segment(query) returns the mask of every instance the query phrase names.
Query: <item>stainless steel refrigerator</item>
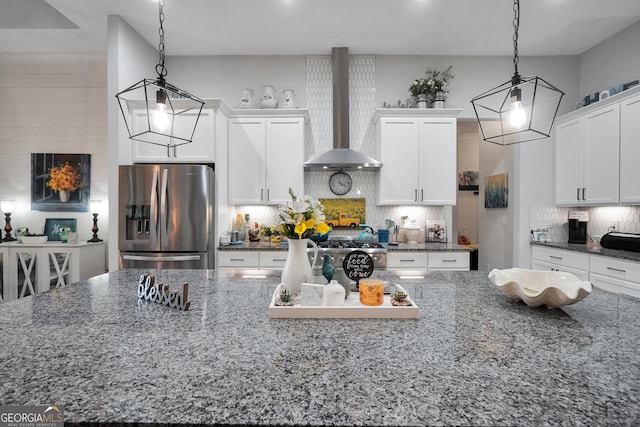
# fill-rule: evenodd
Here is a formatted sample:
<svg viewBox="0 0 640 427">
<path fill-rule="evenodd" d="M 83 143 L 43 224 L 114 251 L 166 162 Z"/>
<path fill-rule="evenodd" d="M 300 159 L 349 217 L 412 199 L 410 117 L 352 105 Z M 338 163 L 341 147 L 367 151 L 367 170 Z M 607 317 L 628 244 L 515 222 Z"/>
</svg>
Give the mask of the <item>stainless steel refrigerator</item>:
<svg viewBox="0 0 640 427">
<path fill-rule="evenodd" d="M 188 268 L 214 268 L 214 172 L 211 167 L 204 165 L 170 164 L 138 164 L 119 166 L 119 268 L 181 269 Z"/>
</svg>

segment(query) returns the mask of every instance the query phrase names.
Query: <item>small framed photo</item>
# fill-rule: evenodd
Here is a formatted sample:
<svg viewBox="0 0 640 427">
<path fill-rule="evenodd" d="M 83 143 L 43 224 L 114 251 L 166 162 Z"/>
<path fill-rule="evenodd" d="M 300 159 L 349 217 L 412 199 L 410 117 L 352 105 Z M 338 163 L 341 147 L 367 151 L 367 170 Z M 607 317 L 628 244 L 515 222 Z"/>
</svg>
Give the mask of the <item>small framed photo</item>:
<svg viewBox="0 0 640 427">
<path fill-rule="evenodd" d="M 78 231 L 76 229 L 77 219 L 73 218 L 48 218 L 45 220 L 44 235 L 48 237 L 48 241 L 66 241 L 69 233 Z"/>
</svg>

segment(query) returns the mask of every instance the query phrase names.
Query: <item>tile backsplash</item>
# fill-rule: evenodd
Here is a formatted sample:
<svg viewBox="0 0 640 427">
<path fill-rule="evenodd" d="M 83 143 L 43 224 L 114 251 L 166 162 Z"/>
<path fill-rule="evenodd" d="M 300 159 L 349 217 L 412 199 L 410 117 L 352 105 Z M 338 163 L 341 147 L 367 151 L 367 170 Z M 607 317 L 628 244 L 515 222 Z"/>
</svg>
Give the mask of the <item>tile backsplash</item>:
<svg viewBox="0 0 640 427">
<path fill-rule="evenodd" d="M 617 231 L 636 233 L 640 233 L 640 206 L 617 206 L 583 207 L 575 208 L 548 206 L 535 206 L 530 209 L 530 228 L 533 230 L 545 228 L 549 228 L 549 232 L 552 241 L 568 241 L 568 219 L 569 211 L 583 210 L 589 212 L 589 221 L 587 227 L 588 234 L 598 242 L 602 235 L 613 229 L 614 226 Z"/>
</svg>

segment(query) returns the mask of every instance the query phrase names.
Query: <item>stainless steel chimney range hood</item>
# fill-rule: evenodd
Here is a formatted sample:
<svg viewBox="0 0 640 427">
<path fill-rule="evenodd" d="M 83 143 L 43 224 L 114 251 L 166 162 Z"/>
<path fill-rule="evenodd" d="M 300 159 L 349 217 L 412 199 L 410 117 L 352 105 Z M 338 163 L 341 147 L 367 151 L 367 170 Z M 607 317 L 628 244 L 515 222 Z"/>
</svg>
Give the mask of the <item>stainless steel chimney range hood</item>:
<svg viewBox="0 0 640 427">
<path fill-rule="evenodd" d="M 347 47 L 332 48 L 333 101 L 333 149 L 305 162 L 303 167 L 307 170 L 366 170 L 375 171 L 381 167 L 382 163 L 364 154 L 349 148 L 349 92 L 348 69 L 349 59 Z"/>
</svg>

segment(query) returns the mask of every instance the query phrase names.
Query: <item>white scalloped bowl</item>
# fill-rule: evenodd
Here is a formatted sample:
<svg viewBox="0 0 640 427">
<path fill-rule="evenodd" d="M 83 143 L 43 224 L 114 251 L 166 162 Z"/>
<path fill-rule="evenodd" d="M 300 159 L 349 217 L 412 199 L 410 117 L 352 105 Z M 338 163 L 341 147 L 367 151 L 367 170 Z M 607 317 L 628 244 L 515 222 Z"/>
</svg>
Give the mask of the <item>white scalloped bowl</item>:
<svg viewBox="0 0 640 427">
<path fill-rule="evenodd" d="M 47 236 L 21 236 L 21 239 L 22 243 L 31 244 L 41 244 L 47 242 L 48 238 Z"/>
<path fill-rule="evenodd" d="M 592 284 L 588 281 L 581 281 L 572 273 L 557 271 L 543 271 L 513 268 L 500 270 L 496 268 L 490 272 L 488 277 L 504 294 L 517 301 L 522 301 L 532 308 L 544 305 L 550 308 L 557 308 L 578 302 L 588 296 L 592 291 Z"/>
</svg>

